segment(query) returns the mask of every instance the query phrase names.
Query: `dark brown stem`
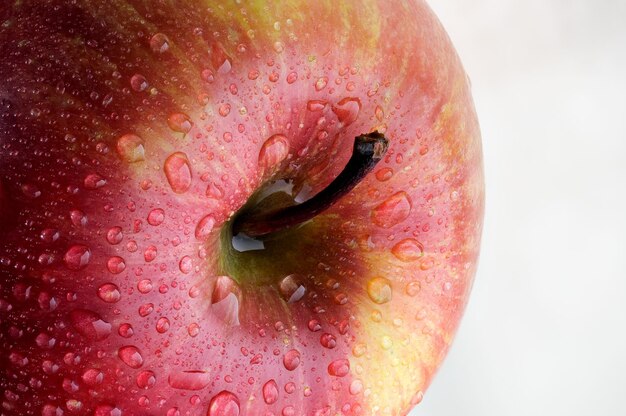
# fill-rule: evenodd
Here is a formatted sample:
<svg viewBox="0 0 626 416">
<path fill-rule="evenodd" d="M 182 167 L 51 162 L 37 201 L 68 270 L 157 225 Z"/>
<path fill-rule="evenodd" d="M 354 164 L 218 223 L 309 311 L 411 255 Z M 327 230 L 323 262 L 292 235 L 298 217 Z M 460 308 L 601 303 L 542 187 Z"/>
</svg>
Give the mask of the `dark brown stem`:
<svg viewBox="0 0 626 416">
<path fill-rule="evenodd" d="M 244 213 L 236 218 L 233 225 L 233 235 L 243 233 L 252 238 L 262 237 L 303 223 L 313 218 L 333 205 L 342 197 L 351 191 L 375 166 L 386 153 L 389 143 L 382 133 L 375 131 L 355 138 L 353 154 L 343 170 L 328 186 L 313 197 L 303 203 L 272 211 L 250 214 Z"/>
</svg>

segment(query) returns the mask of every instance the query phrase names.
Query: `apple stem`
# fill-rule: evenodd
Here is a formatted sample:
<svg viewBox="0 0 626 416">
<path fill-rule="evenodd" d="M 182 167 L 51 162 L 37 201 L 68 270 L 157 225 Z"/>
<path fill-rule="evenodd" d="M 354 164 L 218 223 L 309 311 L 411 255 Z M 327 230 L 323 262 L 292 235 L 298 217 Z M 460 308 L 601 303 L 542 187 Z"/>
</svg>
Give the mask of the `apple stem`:
<svg viewBox="0 0 626 416">
<path fill-rule="evenodd" d="M 342 197 L 351 191 L 376 165 L 382 158 L 388 149 L 389 141 L 377 131 L 355 137 L 354 149 L 351 157 L 343 170 L 327 187 L 311 198 L 299 204 L 268 212 L 244 214 L 235 218 L 233 225 L 233 236 L 241 233 L 254 238 L 263 237 L 303 223 L 313 218 L 333 205 Z"/>
</svg>

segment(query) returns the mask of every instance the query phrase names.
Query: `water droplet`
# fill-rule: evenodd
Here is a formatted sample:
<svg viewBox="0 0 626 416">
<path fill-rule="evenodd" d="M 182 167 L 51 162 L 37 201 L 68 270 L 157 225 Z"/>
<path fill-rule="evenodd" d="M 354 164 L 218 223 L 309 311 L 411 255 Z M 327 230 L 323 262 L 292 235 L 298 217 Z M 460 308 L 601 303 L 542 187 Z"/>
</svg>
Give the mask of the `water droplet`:
<svg viewBox="0 0 626 416">
<path fill-rule="evenodd" d="M 289 151 L 289 146 L 287 138 L 282 135 L 278 134 L 272 136 L 264 142 L 259 153 L 258 162 L 260 167 L 266 169 L 270 169 L 275 167 L 288 157 Z"/>
<path fill-rule="evenodd" d="M 422 391 L 418 391 L 412 398 L 411 400 L 411 404 L 415 406 L 416 405 L 422 402 L 424 395 L 424 394 Z"/>
<path fill-rule="evenodd" d="M 303 298 L 306 292 L 306 288 L 301 284 L 302 279 L 299 275 L 291 274 L 282 279 L 279 284 L 279 290 L 284 299 L 289 303 L 294 303 L 298 301 Z"/>
<path fill-rule="evenodd" d="M 288 74 L 287 78 L 287 82 L 288 84 L 292 84 L 296 82 L 298 78 L 298 76 L 296 72 L 292 72 Z"/>
<path fill-rule="evenodd" d="M 71 311 L 69 315 L 72 326 L 84 337 L 91 341 L 100 341 L 108 337 L 111 332 L 111 324 L 105 321 L 95 312 L 84 309 L 76 309 Z"/>
<path fill-rule="evenodd" d="M 386 167 L 387 168 L 382 168 L 377 171 L 375 177 L 376 175 L 377 180 L 384 182 L 390 180 L 393 176 L 393 169 Z"/>
<path fill-rule="evenodd" d="M 356 379 L 351 382 L 349 389 L 350 394 L 355 395 L 360 394 L 363 390 L 363 384 L 361 380 L 357 379 Z"/>
<path fill-rule="evenodd" d="M 315 84 L 315 87 L 316 91 L 320 91 L 324 89 L 327 85 L 328 81 L 328 77 L 322 77 L 318 78 Z"/>
<path fill-rule="evenodd" d="M 112 245 L 114 245 L 118 244 L 122 241 L 123 237 L 122 227 L 115 226 L 115 227 L 110 228 L 107 232 L 106 238 L 108 243 Z"/>
<path fill-rule="evenodd" d="M 240 406 L 239 401 L 236 395 L 228 391 L 224 390 L 219 393 L 211 399 L 207 416 L 240 416 Z"/>
<path fill-rule="evenodd" d="M 315 332 L 321 330 L 321 325 L 319 321 L 315 319 L 313 319 L 308 322 L 308 327 L 310 331 Z"/>
<path fill-rule="evenodd" d="M 170 46 L 170 42 L 167 36 L 161 33 L 156 33 L 158 34 L 153 35 L 150 41 L 150 46 L 152 50 L 157 53 L 163 53 L 168 50 Z"/>
<path fill-rule="evenodd" d="M 164 169 L 166 177 L 170 186 L 175 193 L 181 194 L 187 191 L 191 185 L 192 177 L 192 171 L 186 154 L 181 152 L 176 152 L 169 156 L 164 163 Z"/>
<path fill-rule="evenodd" d="M 219 43 L 215 42 L 211 46 L 211 62 L 213 67 L 218 74 L 226 74 L 230 72 L 232 68 L 231 58 L 227 55 L 222 46 Z"/>
<path fill-rule="evenodd" d="M 220 199 L 224 197 L 224 192 L 222 188 L 218 185 L 216 183 L 212 182 L 207 187 L 206 192 L 206 196 L 210 198 L 216 199 Z"/>
<path fill-rule="evenodd" d="M 96 173 L 94 173 L 86 176 L 84 180 L 84 186 L 86 189 L 93 190 L 103 187 L 106 183 L 106 179 L 104 178 L 100 175 Z"/>
<path fill-rule="evenodd" d="M 231 109 L 231 105 L 227 103 L 225 104 L 223 104 L 219 107 L 218 112 L 221 115 L 219 116 L 225 117 L 229 114 L 230 114 Z"/>
<path fill-rule="evenodd" d="M 88 220 L 86 215 L 83 211 L 76 209 L 70 211 L 70 219 L 73 225 L 77 227 L 83 227 L 87 224 Z"/>
<path fill-rule="evenodd" d="M 419 281 L 416 281 L 408 283 L 405 290 L 407 295 L 412 297 L 417 295 L 421 289 L 421 285 Z"/>
<path fill-rule="evenodd" d="M 156 327 L 157 332 L 161 333 L 161 334 L 166 332 L 169 330 L 170 326 L 170 322 L 168 318 L 166 317 L 162 317 L 157 320 Z"/>
<path fill-rule="evenodd" d="M 424 248 L 422 244 L 418 241 L 412 238 L 407 238 L 397 243 L 391 250 L 392 253 L 395 257 L 404 262 L 410 262 L 415 261 L 419 259 L 423 256 L 424 252 Z"/>
<path fill-rule="evenodd" d="M 148 215 L 147 220 L 148 223 L 153 226 L 158 226 L 164 222 L 165 218 L 165 213 L 163 209 L 159 208 L 154 208 L 156 209 L 151 210 Z"/>
<path fill-rule="evenodd" d="M 393 345 L 393 340 L 388 336 L 386 335 L 381 338 L 381 347 L 385 350 L 389 350 Z"/>
<path fill-rule="evenodd" d="M 48 228 L 43 230 L 40 234 L 40 238 L 43 242 L 48 243 L 52 243 L 58 240 L 60 236 L 60 232 L 58 230 L 50 228 Z"/>
<path fill-rule="evenodd" d="M 327 102 L 322 100 L 309 100 L 307 104 L 307 109 L 312 112 L 321 111 L 327 106 Z"/>
<path fill-rule="evenodd" d="M 198 223 L 195 230 L 195 235 L 196 239 L 201 240 L 205 240 L 211 233 L 213 229 L 216 222 L 214 215 L 207 215 L 201 219 Z"/>
<path fill-rule="evenodd" d="M 330 363 L 328 367 L 328 373 L 332 376 L 339 377 L 343 377 L 349 374 L 350 370 L 350 365 L 349 360 L 345 359 L 339 359 Z"/>
<path fill-rule="evenodd" d="M 143 358 L 138 348 L 132 345 L 121 347 L 118 351 L 118 357 L 128 366 L 134 369 L 140 368 L 143 364 Z"/>
<path fill-rule="evenodd" d="M 384 117 L 384 112 L 381 106 L 376 106 L 375 111 L 375 115 L 377 119 L 377 120 L 382 122 Z"/>
<path fill-rule="evenodd" d="M 326 348 L 331 349 L 335 348 L 337 344 L 336 339 L 336 337 L 331 334 L 327 333 L 325 333 L 321 335 L 320 340 L 321 345 Z"/>
<path fill-rule="evenodd" d="M 141 305 L 138 310 L 138 312 L 141 317 L 145 317 L 152 313 L 154 310 L 154 304 L 152 303 L 148 303 Z"/>
<path fill-rule="evenodd" d="M 368 281 L 367 286 L 367 292 L 371 300 L 375 303 L 379 304 L 383 304 L 391 301 L 392 297 L 392 290 L 391 283 L 388 279 L 381 277 L 376 277 Z"/>
<path fill-rule="evenodd" d="M 186 134 L 192 129 L 193 125 L 190 117 L 183 113 L 173 113 L 168 116 L 167 123 L 170 129 L 176 132 Z"/>
<path fill-rule="evenodd" d="M 283 361 L 284 366 L 288 371 L 292 371 L 296 369 L 300 364 L 301 358 L 300 352 L 297 349 L 293 349 L 284 354 Z"/>
<path fill-rule="evenodd" d="M 240 324 L 239 317 L 239 311 L 240 303 L 239 298 L 241 294 L 241 290 L 236 282 L 228 276 L 217 276 L 211 299 L 213 312 L 220 320 L 229 325 L 233 326 L 237 326 Z"/>
<path fill-rule="evenodd" d="M 385 228 L 390 228 L 404 221 L 410 214 L 412 206 L 409 196 L 403 190 L 390 197 L 372 210 L 372 221 L 378 226 Z"/>
<path fill-rule="evenodd" d="M 93 415 L 94 416 L 122 416 L 123 414 L 121 409 L 108 405 L 98 405 L 95 409 Z"/>
<path fill-rule="evenodd" d="M 145 160 L 145 155 L 144 142 L 142 138 L 136 135 L 132 134 L 126 134 L 118 138 L 116 146 L 118 154 L 120 155 L 121 159 L 129 163 L 139 162 Z"/>
<path fill-rule="evenodd" d="M 91 251 L 87 246 L 83 245 L 74 245 L 68 249 L 64 256 L 64 261 L 68 269 L 77 271 L 83 269 L 88 265 L 91 255 Z"/>
<path fill-rule="evenodd" d="M 109 258 L 107 262 L 107 268 L 109 272 L 113 274 L 117 274 L 121 273 L 125 270 L 126 266 L 124 259 L 118 256 L 114 256 L 114 257 Z"/>
<path fill-rule="evenodd" d="M 189 256 L 185 256 L 180 260 L 179 264 L 179 268 L 182 273 L 187 274 L 191 271 L 193 267 L 193 263 L 191 258 Z"/>
<path fill-rule="evenodd" d="M 156 384 L 156 376 L 154 372 L 149 370 L 141 371 L 137 376 L 136 381 L 137 386 L 142 389 L 148 389 L 152 387 Z"/>
<path fill-rule="evenodd" d="M 275 380 L 272 379 L 265 383 L 262 389 L 262 392 L 265 403 L 269 405 L 274 403 L 278 400 L 279 394 L 278 386 Z"/>
<path fill-rule="evenodd" d="M 87 386 L 94 387 L 102 383 L 104 379 L 104 374 L 98 369 L 94 368 L 90 368 L 83 373 L 81 377 L 82 380 Z"/>
<path fill-rule="evenodd" d="M 35 185 L 31 184 L 25 184 L 21 186 L 22 193 L 26 196 L 30 198 L 37 198 L 41 196 L 41 192 L 39 188 Z"/>
<path fill-rule="evenodd" d="M 188 326 L 188 333 L 191 337 L 195 337 L 199 334 L 200 330 L 199 326 L 197 323 L 193 323 Z"/>
<path fill-rule="evenodd" d="M 352 124 L 358 117 L 361 107 L 361 103 L 359 99 L 351 97 L 347 97 L 338 102 L 337 104 L 332 107 L 333 112 L 335 113 L 340 122 L 346 126 Z"/>
<path fill-rule="evenodd" d="M 156 259 L 157 253 L 157 249 L 156 247 L 152 245 L 147 247 L 145 251 L 143 253 L 143 259 L 148 263 L 149 263 L 155 259 Z"/>
<path fill-rule="evenodd" d="M 118 334 L 124 338 L 129 338 L 134 334 L 134 330 L 131 324 L 127 323 L 122 323 L 118 329 Z"/>
<path fill-rule="evenodd" d="M 130 82 L 131 87 L 134 91 L 141 92 L 145 90 L 148 87 L 148 83 L 146 79 L 143 75 L 139 74 L 136 74 L 131 77 Z"/>
<path fill-rule="evenodd" d="M 179 371 L 171 372 L 168 377 L 168 383 L 172 388 L 185 390 L 196 391 L 204 389 L 211 383 L 212 379 L 211 375 L 209 372 L 198 370 L 191 370 L 187 371 Z"/>
<path fill-rule="evenodd" d="M 119 289 L 115 284 L 111 283 L 105 283 L 99 287 L 97 293 L 99 298 L 105 302 L 110 303 L 115 303 L 119 301 L 121 297 L 121 293 Z"/>
</svg>

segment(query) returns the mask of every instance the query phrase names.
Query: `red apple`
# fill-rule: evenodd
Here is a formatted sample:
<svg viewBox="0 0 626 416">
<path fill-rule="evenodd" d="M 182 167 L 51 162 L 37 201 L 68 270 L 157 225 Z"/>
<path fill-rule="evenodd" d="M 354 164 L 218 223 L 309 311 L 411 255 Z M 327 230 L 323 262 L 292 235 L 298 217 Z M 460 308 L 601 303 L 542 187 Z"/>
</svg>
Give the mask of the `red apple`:
<svg viewBox="0 0 626 416">
<path fill-rule="evenodd" d="M 108 1 L 22 0 L 0 5 L 0 382 L 3 415 L 316 415 L 404 415 L 419 401 L 450 346 L 467 300 L 477 263 L 483 211 L 483 184 L 480 136 L 466 75 L 443 29 L 423 0 L 311 1 L 195 0 L 183 1 L 114 0 Z M 370 142 L 362 155 L 353 149 Z"/>
</svg>

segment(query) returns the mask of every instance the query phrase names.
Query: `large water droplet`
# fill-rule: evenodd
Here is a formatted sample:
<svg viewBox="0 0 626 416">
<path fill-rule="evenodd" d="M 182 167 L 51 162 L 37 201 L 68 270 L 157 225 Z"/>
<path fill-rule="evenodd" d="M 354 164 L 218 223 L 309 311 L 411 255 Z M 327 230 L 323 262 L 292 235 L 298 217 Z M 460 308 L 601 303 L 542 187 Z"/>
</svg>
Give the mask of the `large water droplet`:
<svg viewBox="0 0 626 416">
<path fill-rule="evenodd" d="M 68 269 L 73 270 L 79 270 L 83 269 L 88 265 L 91 255 L 91 251 L 87 246 L 83 245 L 74 245 L 68 249 L 64 256 L 64 261 Z"/>
<path fill-rule="evenodd" d="M 128 346 L 121 347 L 118 351 L 118 356 L 121 360 L 123 362 L 128 366 L 134 369 L 140 368 L 143 364 L 143 358 L 138 348 L 129 344 Z"/>
<path fill-rule="evenodd" d="M 139 74 L 136 74 L 131 77 L 130 82 L 131 87 L 134 91 L 141 92 L 145 90 L 148 87 L 148 83 L 146 79 L 143 75 Z"/>
<path fill-rule="evenodd" d="M 98 405 L 95 409 L 93 415 L 94 416 L 122 416 L 123 414 L 122 410 L 117 407 L 114 407 L 110 405 Z"/>
<path fill-rule="evenodd" d="M 114 256 L 110 258 L 109 258 L 107 262 L 107 268 L 109 272 L 113 274 L 117 274 L 121 273 L 125 270 L 126 266 L 124 259 L 118 256 Z"/>
<path fill-rule="evenodd" d="M 83 373 L 81 377 L 82 380 L 87 386 L 94 387 L 102 383 L 104 379 L 104 374 L 98 369 L 94 368 L 90 368 Z"/>
<path fill-rule="evenodd" d="M 111 324 L 105 321 L 95 312 L 84 309 L 75 309 L 69 315 L 71 324 L 81 335 L 91 341 L 100 341 L 108 337 L 111 332 Z"/>
<path fill-rule="evenodd" d="M 167 36 L 161 33 L 156 33 L 158 34 L 153 35 L 150 41 L 150 46 L 152 50 L 157 53 L 163 53 L 168 50 L 170 46 L 170 42 Z"/>
<path fill-rule="evenodd" d="M 158 226 L 164 222 L 165 218 L 165 213 L 163 209 L 159 208 L 155 208 L 148 213 L 147 220 L 148 223 L 153 226 Z"/>
<path fill-rule="evenodd" d="M 110 303 L 115 303 L 119 301 L 121 297 L 121 293 L 119 289 L 115 284 L 111 283 L 105 283 L 98 288 L 97 294 L 99 298 L 105 302 Z"/>
<path fill-rule="evenodd" d="M 190 117 L 183 113 L 172 113 L 168 118 L 167 123 L 171 130 L 181 133 L 186 134 L 191 130 L 193 125 Z"/>
<path fill-rule="evenodd" d="M 381 277 L 376 277 L 368 281 L 367 286 L 367 292 L 369 296 L 372 301 L 378 304 L 383 304 L 389 302 L 392 298 L 392 290 L 391 283 L 388 279 Z"/>
<path fill-rule="evenodd" d="M 347 97 L 338 102 L 337 104 L 332 107 L 333 112 L 335 113 L 341 123 L 342 123 L 346 126 L 352 124 L 358 117 L 361 108 L 361 104 L 360 99 L 351 97 Z"/>
<path fill-rule="evenodd" d="M 195 391 L 204 389 L 211 383 L 212 379 L 211 375 L 209 372 L 198 370 L 189 370 L 185 371 L 175 371 L 170 373 L 168 377 L 168 383 L 172 388 L 186 390 Z"/>
<path fill-rule="evenodd" d="M 326 107 L 327 103 L 326 101 L 320 100 L 309 100 L 307 104 L 307 109 L 312 112 L 321 111 Z"/>
<path fill-rule="evenodd" d="M 278 400 L 279 394 L 278 386 L 275 380 L 272 379 L 265 383 L 262 389 L 262 392 L 265 403 L 269 405 L 274 403 Z"/>
<path fill-rule="evenodd" d="M 299 351 L 295 349 L 293 349 L 284 354 L 283 363 L 285 367 L 288 371 L 292 371 L 296 369 L 300 364 L 301 360 L 301 356 Z"/>
<path fill-rule="evenodd" d="M 266 169 L 271 169 L 286 159 L 289 153 L 289 146 L 287 138 L 283 135 L 278 134 L 272 136 L 264 142 L 259 153 L 258 162 L 260 167 Z"/>
<path fill-rule="evenodd" d="M 390 197 L 372 210 L 372 221 L 377 225 L 383 228 L 390 228 L 402 222 L 410 215 L 412 204 L 409 196 L 405 191 L 400 191 Z"/>
<path fill-rule="evenodd" d="M 118 138 L 116 146 L 117 151 L 121 158 L 123 160 L 129 163 L 139 162 L 145 160 L 145 155 L 144 142 L 142 138 L 136 135 L 132 134 L 126 134 Z"/>
<path fill-rule="evenodd" d="M 236 395 L 228 391 L 224 390 L 219 393 L 211 399 L 207 416 L 240 416 L 240 406 L 239 401 Z"/>
<path fill-rule="evenodd" d="M 93 190 L 103 187 L 107 182 L 105 178 L 100 175 L 96 173 L 92 173 L 87 175 L 84 180 L 84 186 L 86 189 Z"/>
<path fill-rule="evenodd" d="M 302 285 L 301 281 L 303 280 L 301 276 L 295 274 L 291 274 L 282 279 L 279 284 L 279 290 L 284 299 L 289 303 L 294 303 L 298 301 L 303 298 L 306 292 L 306 288 Z"/>
<path fill-rule="evenodd" d="M 43 230 L 40 234 L 40 238 L 43 242 L 48 243 L 52 243 L 58 240 L 60 236 L 60 232 L 57 230 L 52 228 L 48 228 Z"/>
<path fill-rule="evenodd" d="M 349 374 L 350 370 L 350 365 L 349 360 L 345 359 L 339 359 L 330 363 L 328 367 L 328 373 L 333 376 L 339 377 L 343 377 Z"/>
<path fill-rule="evenodd" d="M 240 303 L 239 298 L 241 294 L 241 290 L 236 282 L 228 276 L 217 276 L 211 299 L 213 313 L 221 320 L 225 323 L 232 326 L 237 326 L 240 324 L 239 317 L 239 311 Z"/>
<path fill-rule="evenodd" d="M 324 347 L 330 349 L 331 349 L 335 348 L 337 344 L 336 337 L 331 334 L 327 333 L 325 333 L 321 335 L 320 340 L 320 344 Z"/>
<path fill-rule="evenodd" d="M 406 289 L 405 287 L 406 294 L 412 297 L 417 295 L 421 289 L 421 285 L 419 281 L 415 281 L 407 284 Z"/>
<path fill-rule="evenodd" d="M 316 80 L 315 87 L 316 91 L 320 91 L 324 89 L 327 86 L 328 82 L 328 77 L 321 77 Z"/>
<path fill-rule="evenodd" d="M 400 260 L 404 262 L 410 262 L 415 261 L 419 259 L 423 256 L 424 252 L 424 248 L 422 244 L 415 239 L 411 238 L 407 238 L 397 243 L 391 250 L 393 255 Z"/>
<path fill-rule="evenodd" d="M 77 227 L 83 227 L 87 224 L 88 220 L 87 216 L 86 215 L 83 211 L 76 209 L 70 211 L 70 219 L 73 225 Z"/>
<path fill-rule="evenodd" d="M 137 376 L 136 381 L 137 386 L 142 389 L 148 389 L 152 387 L 156 384 L 156 376 L 154 372 L 149 370 L 141 371 Z"/>
<path fill-rule="evenodd" d="M 182 273 L 186 274 L 190 273 L 193 268 L 193 263 L 192 259 L 188 256 L 183 256 L 185 257 L 182 257 L 179 263 L 179 269 Z"/>
<path fill-rule="evenodd" d="M 215 217 L 209 214 L 202 218 L 198 223 L 195 230 L 195 235 L 196 239 L 201 240 L 205 240 L 211 233 L 213 229 L 216 222 Z"/>
<path fill-rule="evenodd" d="M 114 245 L 118 244 L 122 241 L 123 237 L 122 227 L 116 226 L 111 228 L 107 231 L 107 233 L 106 238 L 108 243 L 112 245 Z"/>
<path fill-rule="evenodd" d="M 213 67 L 218 74 L 226 74 L 231 71 L 232 67 L 231 59 L 226 53 L 223 48 L 219 43 L 215 42 L 211 46 L 211 62 Z"/>
<path fill-rule="evenodd" d="M 169 330 L 170 326 L 170 322 L 168 318 L 166 317 L 162 317 L 160 318 L 159 318 L 156 324 L 156 328 L 157 332 L 161 333 L 161 334 L 166 332 Z"/>
<path fill-rule="evenodd" d="M 181 152 L 176 152 L 169 156 L 164 163 L 164 169 L 166 177 L 170 186 L 175 193 L 181 194 L 187 191 L 191 185 L 192 177 L 192 171 L 186 154 Z"/>
</svg>

